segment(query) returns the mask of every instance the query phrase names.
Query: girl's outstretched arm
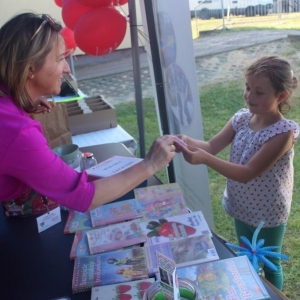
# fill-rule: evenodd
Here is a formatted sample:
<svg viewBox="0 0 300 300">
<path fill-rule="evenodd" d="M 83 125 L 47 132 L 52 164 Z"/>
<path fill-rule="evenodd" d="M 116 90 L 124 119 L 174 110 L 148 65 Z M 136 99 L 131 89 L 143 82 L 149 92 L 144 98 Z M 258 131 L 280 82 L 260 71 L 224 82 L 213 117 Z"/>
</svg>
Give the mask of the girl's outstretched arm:
<svg viewBox="0 0 300 300">
<path fill-rule="evenodd" d="M 192 164 L 204 164 L 213 169 L 222 175 L 228 178 L 239 182 L 246 183 L 257 177 L 269 168 L 288 151 L 293 147 L 293 131 L 288 132 L 282 133 L 275 136 L 268 140 L 256 154 L 250 159 L 246 165 L 241 165 L 229 162 L 218 158 L 202 149 L 192 147 L 182 148 L 182 153 L 184 156 L 185 160 Z"/>
<path fill-rule="evenodd" d="M 232 122 L 230 119 L 227 123 L 219 133 L 215 135 L 212 139 L 207 142 L 205 141 L 194 139 L 185 135 L 177 135 L 181 140 L 189 146 L 189 148 L 197 148 L 202 149 L 209 153 L 213 155 L 216 155 L 230 144 L 233 138 L 235 133 L 232 127 Z M 174 142 L 178 153 L 179 152 L 180 152 L 183 146 L 176 142 L 176 138 Z"/>
</svg>

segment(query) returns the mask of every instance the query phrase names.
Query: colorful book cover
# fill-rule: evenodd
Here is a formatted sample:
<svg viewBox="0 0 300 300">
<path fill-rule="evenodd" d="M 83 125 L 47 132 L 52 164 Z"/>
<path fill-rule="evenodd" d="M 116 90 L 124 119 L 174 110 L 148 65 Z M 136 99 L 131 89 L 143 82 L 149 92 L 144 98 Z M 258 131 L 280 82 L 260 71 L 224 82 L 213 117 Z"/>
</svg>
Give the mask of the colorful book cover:
<svg viewBox="0 0 300 300">
<path fill-rule="evenodd" d="M 70 255 L 70 259 L 73 260 L 77 257 L 85 256 L 89 256 L 90 254 L 88 243 L 87 236 L 86 234 L 87 230 L 83 230 L 79 231 L 76 231 L 74 237 L 73 243 L 71 249 Z"/>
<path fill-rule="evenodd" d="M 180 187 L 178 183 L 168 183 L 170 184 L 157 185 L 140 188 L 138 188 L 134 190 L 135 196 L 140 202 L 145 202 L 152 201 L 158 199 L 164 198 L 166 195 L 175 194 L 180 194 L 182 193 Z"/>
<path fill-rule="evenodd" d="M 138 188 L 134 190 L 135 197 L 140 203 L 142 207 L 143 216 L 141 217 L 141 221 L 146 221 L 157 220 L 163 218 L 179 215 L 185 214 L 189 212 L 187 207 L 182 193 L 178 184 L 176 182 L 171 184 L 167 184 Z"/>
<path fill-rule="evenodd" d="M 91 221 L 90 212 L 88 211 L 84 213 L 72 210 L 70 211 L 69 212 L 68 216 L 64 229 L 64 233 L 66 234 L 73 233 L 79 230 L 81 230 L 92 229 L 93 227 Z"/>
<path fill-rule="evenodd" d="M 81 231 L 76 231 L 74 237 L 73 243 L 71 249 L 70 255 L 70 259 L 73 260 L 78 257 L 86 256 L 91 255 L 89 248 L 86 232 L 87 232 L 87 230 L 83 230 Z M 131 246 L 126 247 L 113 251 L 119 251 L 127 249 L 131 249 L 136 248 L 141 246 L 139 245 L 133 245 Z"/>
<path fill-rule="evenodd" d="M 141 222 L 141 227 L 144 232 L 147 236 L 147 245 L 158 244 L 180 239 L 184 239 L 187 237 L 192 237 L 206 234 L 211 235 L 211 232 L 207 223 L 201 211 L 200 211 L 190 213 L 161 219 L 154 221 L 145 222 Z"/>
<path fill-rule="evenodd" d="M 104 227 L 87 231 L 87 236 L 89 248 L 91 254 L 95 254 L 111 250 L 119 249 L 124 247 L 142 243 L 146 241 L 146 237 L 141 228 L 139 219 L 134 220 L 110 225 Z"/>
<path fill-rule="evenodd" d="M 125 170 L 134 165 L 138 163 L 143 160 L 141 158 L 133 157 L 114 156 L 110 158 L 100 163 L 99 163 L 95 166 L 86 170 L 89 175 L 95 176 L 100 178 L 107 177 L 111 176 Z"/>
<path fill-rule="evenodd" d="M 72 289 L 73 293 L 83 292 L 89 290 L 93 287 L 144 279 L 148 278 L 148 274 L 146 264 L 145 253 L 143 248 L 132 249 L 119 251 L 115 251 L 94 255 L 75 258 L 72 282 Z"/>
<path fill-rule="evenodd" d="M 197 284 L 201 292 L 201 299 L 235 299 L 260 300 L 271 299 L 261 280 L 255 271 L 249 260 L 246 256 L 239 256 L 221 260 L 213 261 L 208 263 L 198 264 L 187 267 L 177 268 L 178 277 L 188 278 Z"/>
<path fill-rule="evenodd" d="M 155 282 L 154 278 L 150 278 L 148 279 L 140 280 L 119 284 L 115 284 L 103 286 L 95 287 L 92 288 L 91 296 L 91 300 L 102 300 L 104 294 L 107 299 L 130 300 L 134 300 L 143 299 L 144 292 Z"/>
<path fill-rule="evenodd" d="M 138 218 L 142 216 L 141 210 L 141 206 L 137 199 L 128 199 L 130 200 L 119 201 L 121 202 L 110 203 L 103 205 L 91 210 L 90 213 L 92 225 L 93 227 L 97 227 L 101 225 L 104 225 L 117 223 Z"/>
<path fill-rule="evenodd" d="M 177 267 L 182 267 L 215 260 L 219 260 L 219 257 L 214 244 L 210 235 L 201 235 L 199 236 L 191 237 L 184 239 L 175 240 L 170 242 L 158 244 L 144 246 L 146 255 L 148 271 L 148 276 L 154 276 L 157 271 L 158 273 L 158 266 L 156 256 L 156 251 L 171 259 L 175 262 Z"/>
</svg>

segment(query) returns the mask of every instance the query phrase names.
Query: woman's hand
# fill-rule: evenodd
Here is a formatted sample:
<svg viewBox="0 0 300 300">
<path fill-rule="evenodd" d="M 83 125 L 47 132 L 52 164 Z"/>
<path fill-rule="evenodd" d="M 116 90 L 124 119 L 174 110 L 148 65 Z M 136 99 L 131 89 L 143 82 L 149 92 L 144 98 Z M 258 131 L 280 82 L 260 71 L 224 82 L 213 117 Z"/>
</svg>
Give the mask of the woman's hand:
<svg viewBox="0 0 300 300">
<path fill-rule="evenodd" d="M 175 154 L 174 138 L 170 135 L 165 135 L 160 138 L 157 139 L 153 142 L 151 147 L 144 160 L 144 162 L 152 166 L 153 170 L 153 174 L 166 167 L 170 161 L 174 158 Z"/>
<path fill-rule="evenodd" d="M 51 112 L 51 108 L 52 108 L 49 102 L 48 102 L 46 97 L 41 97 L 36 103 L 37 108 L 36 109 L 34 112 L 35 114 L 39 113 L 43 113 L 43 114 L 47 112 L 47 113 Z"/>
</svg>

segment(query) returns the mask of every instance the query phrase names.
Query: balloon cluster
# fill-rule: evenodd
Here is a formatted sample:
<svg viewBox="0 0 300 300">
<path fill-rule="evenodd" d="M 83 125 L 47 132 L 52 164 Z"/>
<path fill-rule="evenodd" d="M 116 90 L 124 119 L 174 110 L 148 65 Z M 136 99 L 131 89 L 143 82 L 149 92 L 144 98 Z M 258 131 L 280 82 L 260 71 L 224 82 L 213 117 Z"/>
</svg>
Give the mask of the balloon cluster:
<svg viewBox="0 0 300 300">
<path fill-rule="evenodd" d="M 54 0 L 57 6 L 62 7 L 62 18 L 66 26 L 62 29 L 61 33 L 64 38 L 67 50 L 73 51 L 74 52 L 77 46 L 84 52 L 91 55 L 98 56 L 105 55 L 115 50 L 122 42 L 126 34 L 127 22 L 126 16 L 125 16 L 114 7 L 126 4 L 129 0 Z"/>
</svg>

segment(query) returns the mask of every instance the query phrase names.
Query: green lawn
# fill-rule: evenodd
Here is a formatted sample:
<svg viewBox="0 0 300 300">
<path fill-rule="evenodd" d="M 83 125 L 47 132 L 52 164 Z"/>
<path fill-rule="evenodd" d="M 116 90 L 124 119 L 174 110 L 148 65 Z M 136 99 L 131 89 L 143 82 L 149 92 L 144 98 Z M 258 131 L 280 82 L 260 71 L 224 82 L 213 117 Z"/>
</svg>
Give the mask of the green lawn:
<svg viewBox="0 0 300 300">
<path fill-rule="evenodd" d="M 243 82 L 233 81 L 225 84 L 218 84 L 201 88 L 201 107 L 203 122 L 204 136 L 206 140 L 218 132 L 232 115 L 239 109 L 244 106 L 242 91 Z M 295 169 L 295 182 L 294 197 L 291 215 L 289 219 L 287 232 L 284 244 L 283 253 L 287 254 L 290 258 L 290 262 L 284 262 L 285 283 L 283 292 L 291 299 L 295 300 L 300 299 L 300 263 L 298 255 L 300 240 L 299 234 L 300 220 L 300 171 L 300 140 L 295 146 L 295 157 L 294 161 Z M 225 184 L 225 178 L 209 168 L 209 181 L 215 227 L 215 232 L 225 237 L 231 242 L 236 243 L 233 229 L 232 220 L 223 210 L 221 203 L 221 199 Z M 118 104 L 116 107 L 119 124 L 134 137 L 138 140 L 138 132 L 137 128 L 135 102 L 130 103 Z M 159 136 L 157 122 L 155 107 L 153 99 L 144 99 L 146 138 L 146 149 L 148 149 L 153 140 Z M 293 106 L 290 112 L 286 117 L 296 120 L 300 124 L 300 96 L 294 98 Z M 157 176 L 165 182 L 166 182 L 165 172 L 161 171 Z M 229 151 L 228 149 L 219 156 L 227 159 Z"/>
</svg>

